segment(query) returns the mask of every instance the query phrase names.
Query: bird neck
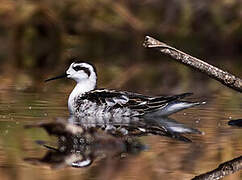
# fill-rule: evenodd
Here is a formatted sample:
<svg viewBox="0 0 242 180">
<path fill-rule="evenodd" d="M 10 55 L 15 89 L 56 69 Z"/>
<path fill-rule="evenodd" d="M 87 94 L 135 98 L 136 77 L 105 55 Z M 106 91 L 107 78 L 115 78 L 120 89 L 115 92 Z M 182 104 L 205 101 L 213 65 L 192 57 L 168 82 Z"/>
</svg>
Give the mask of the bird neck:
<svg viewBox="0 0 242 180">
<path fill-rule="evenodd" d="M 70 114 L 73 114 L 75 110 L 74 108 L 75 104 L 75 101 L 77 97 L 90 91 L 95 89 L 96 85 L 96 79 L 90 80 L 91 79 L 86 79 L 88 80 L 79 81 L 76 85 L 74 89 L 72 91 L 69 97 L 68 102 L 68 107 Z"/>
</svg>

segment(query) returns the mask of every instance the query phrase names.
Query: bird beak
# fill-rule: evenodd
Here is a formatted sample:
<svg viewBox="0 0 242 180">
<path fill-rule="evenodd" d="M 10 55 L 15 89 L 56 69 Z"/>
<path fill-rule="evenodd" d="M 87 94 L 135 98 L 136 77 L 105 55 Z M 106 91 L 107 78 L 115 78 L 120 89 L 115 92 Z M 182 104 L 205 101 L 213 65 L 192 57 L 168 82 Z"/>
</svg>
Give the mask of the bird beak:
<svg viewBox="0 0 242 180">
<path fill-rule="evenodd" d="M 56 77 L 50 78 L 44 81 L 47 82 L 53 80 L 59 79 L 67 77 L 67 74 L 66 73 L 62 75 Z"/>
</svg>

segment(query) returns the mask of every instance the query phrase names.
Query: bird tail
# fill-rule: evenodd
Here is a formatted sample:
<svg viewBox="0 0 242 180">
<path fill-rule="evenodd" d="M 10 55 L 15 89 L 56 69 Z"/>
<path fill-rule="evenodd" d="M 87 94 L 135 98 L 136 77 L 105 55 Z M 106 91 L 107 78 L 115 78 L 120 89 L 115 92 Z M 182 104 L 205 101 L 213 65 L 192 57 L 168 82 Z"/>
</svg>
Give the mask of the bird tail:
<svg viewBox="0 0 242 180">
<path fill-rule="evenodd" d="M 176 101 L 172 101 L 168 103 L 167 104 L 167 105 L 161 109 L 158 109 L 150 114 L 152 116 L 168 116 L 179 111 L 196 106 L 201 105 L 206 103 L 205 101 L 199 102 L 194 102 L 186 101 L 174 100 Z"/>
</svg>

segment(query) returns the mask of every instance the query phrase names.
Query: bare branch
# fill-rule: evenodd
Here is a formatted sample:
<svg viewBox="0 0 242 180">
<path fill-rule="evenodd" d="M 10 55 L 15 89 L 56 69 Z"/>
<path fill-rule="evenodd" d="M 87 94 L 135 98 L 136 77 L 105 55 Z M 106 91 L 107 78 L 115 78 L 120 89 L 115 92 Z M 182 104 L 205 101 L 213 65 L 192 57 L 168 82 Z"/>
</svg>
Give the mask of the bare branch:
<svg viewBox="0 0 242 180">
<path fill-rule="evenodd" d="M 234 159 L 223 163 L 218 166 L 219 167 L 211 171 L 200 175 L 193 178 L 192 180 L 218 180 L 224 177 L 242 169 L 242 156 L 241 156 Z"/>
<path fill-rule="evenodd" d="M 162 53 L 170 57 L 171 57 L 179 62 L 191 67 L 202 72 L 206 74 L 212 78 L 220 82 L 226 86 L 235 90 L 239 92 L 242 92 L 242 80 L 239 78 L 227 72 L 220 69 L 201 60 L 185 53 L 170 46 L 151 37 L 150 36 L 146 36 L 143 45 L 144 46 L 148 48 L 154 48 L 158 50 Z"/>
</svg>

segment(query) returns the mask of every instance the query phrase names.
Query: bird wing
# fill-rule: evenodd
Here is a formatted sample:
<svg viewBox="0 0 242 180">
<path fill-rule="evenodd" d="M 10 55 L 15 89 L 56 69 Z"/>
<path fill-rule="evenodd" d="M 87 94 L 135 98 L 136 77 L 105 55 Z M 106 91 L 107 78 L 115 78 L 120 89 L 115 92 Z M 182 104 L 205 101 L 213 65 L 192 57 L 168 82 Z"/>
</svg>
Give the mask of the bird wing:
<svg viewBox="0 0 242 180">
<path fill-rule="evenodd" d="M 111 108 L 117 108 L 126 107 L 138 112 L 140 116 L 148 112 L 156 111 L 156 110 L 164 108 L 168 103 L 172 101 L 181 99 L 192 94 L 193 93 L 187 93 L 171 96 L 155 96 L 157 97 L 146 96 L 141 94 L 128 92 L 126 91 L 119 91 L 103 89 L 98 89 L 91 91 L 82 96 L 77 99 L 80 100 L 88 100 L 94 102 L 98 104 L 105 104 Z"/>
</svg>

